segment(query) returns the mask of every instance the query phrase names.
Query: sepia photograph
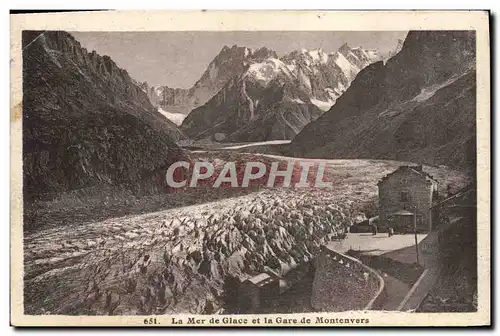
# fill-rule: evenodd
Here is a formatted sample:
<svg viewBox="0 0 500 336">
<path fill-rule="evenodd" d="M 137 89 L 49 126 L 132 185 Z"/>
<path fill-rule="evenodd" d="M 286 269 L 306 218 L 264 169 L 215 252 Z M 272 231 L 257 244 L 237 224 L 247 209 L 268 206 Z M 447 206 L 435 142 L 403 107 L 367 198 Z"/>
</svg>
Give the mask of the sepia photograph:
<svg viewBox="0 0 500 336">
<path fill-rule="evenodd" d="M 12 90 L 11 115 L 11 207 L 12 319 L 14 325 L 122 325 L 259 326 L 488 325 L 490 321 L 489 114 L 489 41 L 487 12 L 369 12 L 267 12 L 277 15 L 274 23 L 263 12 L 126 12 L 11 15 Z M 153 26 L 163 17 L 175 18 L 185 26 Z M 255 18 L 254 27 L 236 23 L 242 17 Z M 392 14 L 395 20 L 381 25 L 377 19 Z M 96 25 L 112 15 L 114 26 Z M 287 25 L 294 17 L 303 19 L 300 26 Z M 133 15 L 144 23 L 126 21 Z"/>
</svg>

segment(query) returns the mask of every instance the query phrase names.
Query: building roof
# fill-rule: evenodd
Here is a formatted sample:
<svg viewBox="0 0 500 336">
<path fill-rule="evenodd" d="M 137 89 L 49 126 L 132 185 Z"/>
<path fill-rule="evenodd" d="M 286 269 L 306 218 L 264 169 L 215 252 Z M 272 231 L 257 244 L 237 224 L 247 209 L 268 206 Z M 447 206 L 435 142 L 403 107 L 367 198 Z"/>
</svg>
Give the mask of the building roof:
<svg viewBox="0 0 500 336">
<path fill-rule="evenodd" d="M 273 274 L 266 273 L 264 272 L 252 277 L 245 280 L 245 282 L 247 281 L 254 285 L 258 287 L 262 287 L 277 280 L 279 280 L 279 277 Z"/>
<path fill-rule="evenodd" d="M 386 180 L 391 176 L 396 173 L 404 170 L 417 174 L 426 179 L 433 180 L 431 181 L 438 182 L 433 176 L 428 173 L 424 171 L 422 165 L 414 165 L 410 166 L 406 165 L 404 166 L 400 166 L 399 168 L 383 177 L 378 183 L 379 184 Z"/>
<path fill-rule="evenodd" d="M 269 274 L 265 273 L 261 273 L 249 279 L 248 280 L 254 284 L 257 284 L 266 280 L 270 278 L 271 278 Z"/>
<path fill-rule="evenodd" d="M 400 210 L 394 213 L 393 214 L 393 215 L 404 216 L 411 216 L 415 215 L 413 213 L 406 210 Z"/>
<path fill-rule="evenodd" d="M 350 226 L 354 227 L 361 226 L 366 226 L 373 225 L 373 223 L 375 223 L 379 221 L 379 215 L 372 217 L 368 219 L 364 220 L 360 222 L 355 223 Z"/>
</svg>

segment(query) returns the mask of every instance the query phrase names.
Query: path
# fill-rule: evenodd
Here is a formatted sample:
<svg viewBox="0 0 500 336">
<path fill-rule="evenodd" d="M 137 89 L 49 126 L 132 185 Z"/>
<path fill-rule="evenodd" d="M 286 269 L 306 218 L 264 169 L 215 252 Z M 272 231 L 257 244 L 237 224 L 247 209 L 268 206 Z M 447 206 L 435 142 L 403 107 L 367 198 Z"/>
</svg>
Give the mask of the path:
<svg viewBox="0 0 500 336">
<path fill-rule="evenodd" d="M 328 248 L 342 253 L 346 253 L 350 250 L 354 250 L 365 255 L 390 257 L 388 258 L 410 264 L 416 261 L 415 237 L 413 234 L 399 235 L 388 237 L 387 233 L 380 233 L 376 235 L 369 233 L 349 233 L 345 240 L 329 242 Z M 411 289 L 411 285 L 400 280 L 393 276 L 379 270 L 377 270 L 381 273 L 385 283 L 386 297 L 386 301 L 380 309 L 387 311 L 396 311 Z M 421 246 L 423 241 L 427 241 L 427 234 L 417 234 L 417 241 Z"/>
<path fill-rule="evenodd" d="M 420 264 L 426 268 L 426 270 L 412 289 L 400 306 L 400 310 L 405 311 L 414 311 L 418 309 L 425 298 L 436 285 L 442 275 L 442 267 L 447 267 L 447 265 L 441 265 L 438 257 L 440 253 L 438 243 L 438 235 L 446 230 L 450 227 L 457 224 L 460 220 L 464 220 L 464 218 L 459 217 L 457 218 L 453 218 L 446 226 L 440 227 L 438 231 L 433 232 L 426 237 L 419 245 Z M 389 257 L 402 262 L 415 258 L 415 252 L 404 248 L 403 250 L 388 254 Z"/>
<path fill-rule="evenodd" d="M 384 280 L 385 284 L 386 291 L 387 297 L 386 301 L 381 310 L 390 311 L 396 311 L 403 300 L 411 288 L 409 285 L 394 277 L 383 272 L 382 276 Z"/>
<path fill-rule="evenodd" d="M 437 240 L 437 234 L 438 233 L 434 232 L 428 235 L 423 235 L 424 237 L 418 241 L 419 263 L 422 266 L 427 268 L 436 266 L 437 262 L 437 247 L 438 249 Z M 383 256 L 402 263 L 408 264 L 415 263 L 417 258 L 416 254 L 416 250 L 413 243 L 412 245 L 399 249 L 385 253 Z"/>
</svg>

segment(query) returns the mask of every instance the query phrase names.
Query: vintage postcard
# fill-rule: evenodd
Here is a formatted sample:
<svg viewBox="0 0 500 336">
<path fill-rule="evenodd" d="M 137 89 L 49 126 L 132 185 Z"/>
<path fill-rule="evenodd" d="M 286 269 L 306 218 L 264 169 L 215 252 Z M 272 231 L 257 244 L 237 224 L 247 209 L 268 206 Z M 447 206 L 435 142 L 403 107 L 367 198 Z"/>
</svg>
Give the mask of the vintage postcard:
<svg viewBox="0 0 500 336">
<path fill-rule="evenodd" d="M 11 15 L 11 323 L 15 326 L 255 326 L 310 327 L 437 326 L 490 326 L 490 67 L 489 12 L 479 11 L 338 12 L 294 11 L 199 11 L 122 11 Z"/>
</svg>

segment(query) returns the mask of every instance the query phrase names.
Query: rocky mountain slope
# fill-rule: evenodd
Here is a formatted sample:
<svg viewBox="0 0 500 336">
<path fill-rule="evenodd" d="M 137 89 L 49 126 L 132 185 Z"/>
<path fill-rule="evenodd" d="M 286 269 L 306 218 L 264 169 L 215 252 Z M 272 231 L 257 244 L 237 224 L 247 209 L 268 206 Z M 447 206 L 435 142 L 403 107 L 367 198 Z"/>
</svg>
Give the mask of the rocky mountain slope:
<svg viewBox="0 0 500 336">
<path fill-rule="evenodd" d="M 295 51 L 280 58 L 270 57 L 259 63 L 250 64 L 245 72 L 233 78 L 211 99 L 204 105 L 193 110 L 184 121 L 180 128 L 193 139 L 203 139 L 207 138 L 219 141 L 258 141 L 292 139 L 305 125 L 319 117 L 322 113 L 330 108 L 350 84 L 359 71 L 374 61 L 379 59 L 379 53 L 358 48 L 351 48 L 345 44 L 337 52 L 328 54 L 321 50 L 309 51 L 305 50 Z"/>
<path fill-rule="evenodd" d="M 199 80 L 190 89 L 171 88 L 167 86 L 152 87 L 145 83 L 141 84 L 142 89 L 146 92 L 151 102 L 154 106 L 170 113 L 177 113 L 186 115 L 195 108 L 206 103 L 211 98 L 226 84 L 228 80 L 243 73 L 248 65 L 257 62 L 259 62 L 269 57 L 278 57 L 274 51 L 264 47 L 256 50 L 245 47 L 234 45 L 232 47 L 224 46 L 220 52 L 209 65 Z"/>
<path fill-rule="evenodd" d="M 385 58 L 388 59 L 399 53 L 402 49 L 403 48 L 404 40 L 398 38 L 396 47 L 392 52 L 391 50 Z"/>
<path fill-rule="evenodd" d="M 476 78 L 475 65 L 475 36 L 473 32 L 459 31 L 412 31 L 408 35 L 400 52 L 385 63 L 377 62 L 361 71 L 351 85 L 332 108 L 315 121 L 306 126 L 292 141 L 288 153 L 298 157 L 362 158 L 366 157 L 413 161 L 433 164 L 470 165 L 475 161 Z"/>
<path fill-rule="evenodd" d="M 31 196 L 51 195 L 57 192 L 96 186 L 103 184 L 138 184 L 143 182 L 157 188 L 158 179 L 169 162 L 181 153 L 174 141 L 185 137 L 171 121 L 156 112 L 147 97 L 125 70 L 119 68 L 109 57 L 87 52 L 70 34 L 60 31 L 24 31 L 23 36 L 23 172 L 25 201 Z"/>
</svg>

